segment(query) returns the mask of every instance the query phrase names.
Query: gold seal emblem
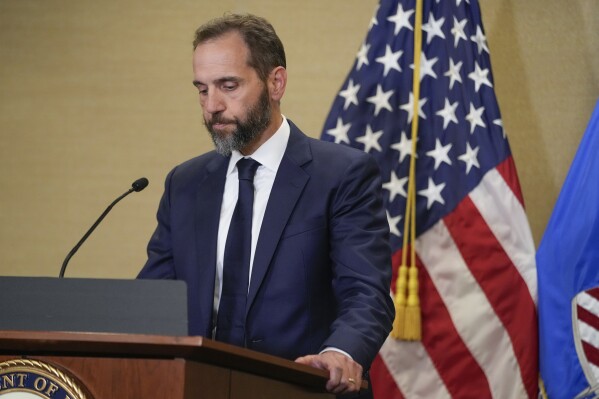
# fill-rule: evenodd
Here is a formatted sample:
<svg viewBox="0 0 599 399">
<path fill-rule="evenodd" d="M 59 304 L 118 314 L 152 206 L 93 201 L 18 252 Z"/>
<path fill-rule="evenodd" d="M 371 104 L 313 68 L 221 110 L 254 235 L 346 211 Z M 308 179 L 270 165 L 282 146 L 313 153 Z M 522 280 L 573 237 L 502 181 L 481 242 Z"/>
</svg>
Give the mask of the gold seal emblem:
<svg viewBox="0 0 599 399">
<path fill-rule="evenodd" d="M 83 389 L 79 386 L 75 379 L 69 376 L 57 368 L 49 364 L 37 360 L 19 359 L 14 359 L 0 363 L 0 399 L 37 399 L 41 398 L 54 399 L 94 399 L 85 394 Z"/>
</svg>

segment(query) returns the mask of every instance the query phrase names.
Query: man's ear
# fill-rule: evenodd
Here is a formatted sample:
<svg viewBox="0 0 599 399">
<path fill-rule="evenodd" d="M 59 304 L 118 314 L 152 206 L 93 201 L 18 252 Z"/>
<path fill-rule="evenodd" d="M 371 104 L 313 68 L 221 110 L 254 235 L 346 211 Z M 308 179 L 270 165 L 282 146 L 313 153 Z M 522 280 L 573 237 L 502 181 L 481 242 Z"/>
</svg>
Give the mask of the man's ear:
<svg viewBox="0 0 599 399">
<path fill-rule="evenodd" d="M 286 86 L 287 78 L 287 73 L 285 67 L 280 66 L 273 69 L 270 74 L 268 80 L 269 93 L 272 100 L 278 102 L 280 101 L 284 94 Z"/>
</svg>

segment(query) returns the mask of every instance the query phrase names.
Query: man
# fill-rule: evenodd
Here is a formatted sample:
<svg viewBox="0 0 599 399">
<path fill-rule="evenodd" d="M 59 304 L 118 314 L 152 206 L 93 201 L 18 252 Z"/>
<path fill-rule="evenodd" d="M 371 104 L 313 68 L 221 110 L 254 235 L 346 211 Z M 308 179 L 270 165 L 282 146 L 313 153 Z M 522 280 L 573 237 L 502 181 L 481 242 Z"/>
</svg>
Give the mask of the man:
<svg viewBox="0 0 599 399">
<path fill-rule="evenodd" d="M 202 335 L 328 370 L 331 374 L 326 388 L 337 395 L 358 392 L 364 374 L 390 331 L 394 312 L 389 293 L 391 273 L 388 227 L 381 197 L 381 181 L 376 163 L 365 153 L 346 147 L 309 138 L 281 114 L 280 103 L 286 88 L 287 76 L 284 49 L 272 26 L 264 19 L 250 15 L 228 15 L 203 25 L 196 31 L 193 59 L 194 84 L 198 91 L 205 124 L 215 144 L 216 150 L 183 163 L 169 173 L 158 212 L 158 226 L 148 245 L 148 260 L 138 277 L 181 279 L 188 284 L 189 329 L 190 335 Z M 249 181 L 249 212 L 247 201 Z"/>
</svg>

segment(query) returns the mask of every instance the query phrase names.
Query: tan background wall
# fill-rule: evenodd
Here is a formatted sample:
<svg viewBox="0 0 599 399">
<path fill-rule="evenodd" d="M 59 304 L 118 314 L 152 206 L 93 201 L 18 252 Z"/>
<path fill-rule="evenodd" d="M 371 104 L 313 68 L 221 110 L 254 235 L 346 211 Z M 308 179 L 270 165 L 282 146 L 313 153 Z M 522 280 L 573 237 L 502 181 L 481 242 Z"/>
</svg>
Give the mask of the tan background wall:
<svg viewBox="0 0 599 399">
<path fill-rule="evenodd" d="M 265 16 L 272 22 L 286 45 L 290 79 L 282 110 L 306 131 L 318 137 L 332 101 L 351 66 L 376 5 L 377 0 L 257 0 L 235 1 L 179 0 L 167 2 L 155 0 L 1 0 L 0 5 L 0 275 L 57 275 L 64 257 L 107 205 L 137 178 L 145 175 L 151 182 L 146 191 L 132 195 L 117 206 L 70 263 L 66 276 L 133 278 L 145 260 L 145 245 L 155 226 L 155 213 L 165 176 L 172 166 L 212 147 L 204 130 L 194 90 L 191 85 L 191 38 L 199 23 L 228 11 L 247 11 Z M 537 246 L 570 163 L 599 94 L 599 5 L 596 0 L 482 0 L 481 5 L 494 69 L 495 85 L 508 135 L 516 161 Z"/>
</svg>

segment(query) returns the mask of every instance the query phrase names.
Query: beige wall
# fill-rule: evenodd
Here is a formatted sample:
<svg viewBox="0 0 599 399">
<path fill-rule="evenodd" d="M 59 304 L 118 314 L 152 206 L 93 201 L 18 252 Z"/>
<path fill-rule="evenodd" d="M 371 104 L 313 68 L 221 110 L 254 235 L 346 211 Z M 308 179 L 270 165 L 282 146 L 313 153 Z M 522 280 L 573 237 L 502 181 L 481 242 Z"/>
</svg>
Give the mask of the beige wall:
<svg viewBox="0 0 599 399">
<path fill-rule="evenodd" d="M 133 278 L 145 259 L 145 245 L 155 225 L 154 217 L 166 173 L 176 164 L 212 147 L 204 131 L 191 79 L 190 42 L 196 25 L 225 11 L 248 11 L 265 16 L 275 25 L 287 48 L 290 80 L 283 106 L 284 112 L 315 137 L 319 136 L 324 119 L 366 33 L 377 0 L 231 1 L 181 0 L 166 2 L 154 0 L 1 0 L 0 5 L 0 275 L 56 275 L 66 254 L 107 205 L 139 176 L 149 177 L 151 187 L 121 202 L 71 261 L 66 276 Z M 534 236 L 538 244 L 567 170 L 599 93 L 599 4 L 596 0 L 551 1 L 482 0 L 481 5 L 493 63 L 498 99 L 519 171 Z"/>
</svg>

